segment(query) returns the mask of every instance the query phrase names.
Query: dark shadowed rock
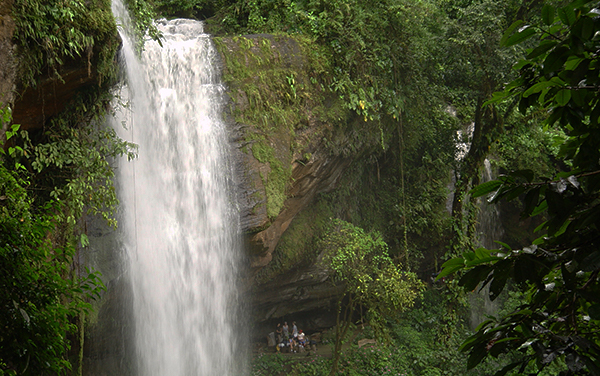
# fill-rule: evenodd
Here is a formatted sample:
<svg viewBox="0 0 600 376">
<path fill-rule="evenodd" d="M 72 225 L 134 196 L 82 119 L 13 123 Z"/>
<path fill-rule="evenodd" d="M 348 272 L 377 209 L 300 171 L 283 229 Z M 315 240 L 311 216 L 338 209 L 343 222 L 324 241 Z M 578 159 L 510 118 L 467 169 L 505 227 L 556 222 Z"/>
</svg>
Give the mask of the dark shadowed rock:
<svg viewBox="0 0 600 376">
<path fill-rule="evenodd" d="M 29 87 L 25 89 L 21 89 L 17 97 L 14 105 L 13 120 L 15 124 L 21 124 L 21 129 L 26 130 L 41 128 L 47 120 L 62 112 L 67 104 L 82 90 L 98 83 L 98 78 L 94 71 L 89 69 L 86 61 L 72 62 L 70 66 L 62 68 L 60 74 L 62 79 L 55 77 L 48 77 L 42 78 L 36 87 Z"/>
<path fill-rule="evenodd" d="M 287 321 L 290 326 L 292 321 L 296 321 L 303 330 L 314 331 L 328 328 L 335 325 L 337 302 L 344 289 L 343 284 L 334 285 L 329 280 L 327 271 L 316 265 L 311 265 L 279 276 L 270 282 L 257 286 L 252 293 L 253 299 L 253 337 L 257 339 L 261 338 L 274 328 L 277 322 Z"/>
<path fill-rule="evenodd" d="M 14 22 L 10 16 L 13 0 L 4 0 L 0 2 L 0 108 L 2 108 L 7 104 L 13 104 L 14 96 L 16 73 L 15 48 L 12 39 L 15 27 Z M 8 124 L 0 124 L 0 138 L 4 137 L 5 128 Z"/>
<path fill-rule="evenodd" d="M 326 146 L 325 135 L 337 128 L 321 116 L 332 104 L 332 98 L 326 98 L 326 93 L 313 88 L 314 74 L 298 41 L 291 37 L 258 34 L 239 37 L 219 38 L 216 43 L 221 54 L 222 69 L 230 100 L 225 118 L 232 135 L 242 226 L 245 234 L 251 270 L 255 273 L 268 266 L 283 235 L 300 212 L 314 203 L 318 194 L 335 189 L 340 178 L 353 159 L 333 154 Z M 266 283 L 256 284 L 251 288 L 254 330 L 257 338 L 264 337 L 278 319 L 299 320 L 307 331 L 334 325 L 334 308 L 343 288 L 327 282 L 327 272 L 315 265 L 296 266 Z M 267 211 L 270 190 L 267 186 L 274 164 L 290 171 L 285 187 L 283 204 L 276 215 Z M 267 123 L 253 122 L 257 109 L 256 105 L 268 112 L 273 105 L 280 116 L 265 117 Z M 305 88 L 305 100 L 300 103 L 293 102 L 287 89 L 291 84 L 291 76 L 297 89 Z M 272 152 L 273 161 L 257 158 L 253 149 L 259 141 Z M 285 117 L 286 111 L 302 113 L 298 116 Z"/>
</svg>

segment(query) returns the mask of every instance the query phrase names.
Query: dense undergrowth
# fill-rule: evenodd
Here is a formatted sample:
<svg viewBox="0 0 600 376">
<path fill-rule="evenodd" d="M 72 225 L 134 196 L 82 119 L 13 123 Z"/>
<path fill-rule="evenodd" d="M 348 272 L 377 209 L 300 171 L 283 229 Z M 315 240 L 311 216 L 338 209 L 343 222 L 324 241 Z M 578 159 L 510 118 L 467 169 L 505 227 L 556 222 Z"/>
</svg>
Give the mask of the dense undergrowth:
<svg viewBox="0 0 600 376">
<path fill-rule="evenodd" d="M 31 137 L 26 131 L 18 131 L 18 125 L 12 125 L 8 134 L 10 143 L 3 150 L 0 180 L 0 269 L 0 302 L 2 306 L 0 344 L 0 374 L 34 375 L 75 373 L 80 374 L 86 316 L 91 312 L 91 300 L 98 298 L 104 287 L 98 273 L 89 270 L 80 264 L 79 252 L 88 246 L 86 230 L 81 219 L 86 214 L 103 216 L 109 223 L 114 225 L 113 212 L 118 204 L 112 181 L 113 172 L 109 160 L 119 155 L 133 156 L 133 146 L 121 141 L 112 130 L 103 128 L 102 121 L 110 96 L 104 97 L 96 91 L 80 97 L 74 101 L 68 111 L 50 121 L 44 133 Z M 3 120 L 10 122 L 10 115 Z M 72 363 L 79 367 L 72 370 Z"/>
<path fill-rule="evenodd" d="M 52 80 L 60 85 L 64 69 L 76 67 L 87 70 L 94 83 L 75 95 L 63 112 L 38 124 L 39 129 L 30 132 L 20 131 L 18 124 L 12 124 L 10 104 L 0 105 L 2 127 L 8 130 L 1 145 L 0 190 L 0 375 L 51 375 L 81 374 L 86 318 L 91 311 L 91 302 L 99 297 L 104 287 L 99 274 L 80 265 L 80 253 L 88 244 L 86 230 L 81 219 L 85 214 L 100 215 L 114 225 L 112 213 L 118 203 L 112 183 L 113 172 L 109 159 L 119 155 L 134 155 L 134 148 L 117 137 L 114 131 L 105 128 L 103 119 L 113 98 L 110 92 L 116 76 L 115 54 L 119 43 L 110 1 L 25 1 L 15 0 L 11 13 L 16 26 L 13 38 L 19 63 L 19 90 L 38 90 L 39 81 Z"/>
<path fill-rule="evenodd" d="M 461 195 L 478 181 L 484 157 L 495 156 L 497 169 L 525 168 L 552 172 L 557 145 L 538 127 L 539 115 L 516 115 L 510 103 L 487 108 L 481 104 L 513 74 L 508 68 L 521 54 L 520 48 L 501 49 L 498 44 L 502 31 L 517 17 L 525 18 L 536 2 L 476 0 L 465 1 L 357 0 L 219 0 L 132 0 L 127 3 L 137 24 L 137 34 L 160 38 L 151 25 L 154 15 L 206 17 L 209 28 L 219 36 L 234 36 L 240 55 L 227 62 L 226 82 L 239 82 L 249 108 L 234 114 L 237 121 L 253 123 L 260 132 L 247 136 L 254 146 L 245 151 L 271 166 L 271 173 L 263 178 L 267 185 L 268 216 L 273 219 L 282 209 L 290 176 L 292 150 L 273 150 L 268 141 L 270 137 L 291 137 L 313 119 L 329 124 L 328 133 L 319 134 L 328 153 L 354 160 L 335 192 L 321 195 L 315 204 L 297 216 L 275 251 L 273 262 L 257 276 L 260 283 L 316 259 L 315 244 L 323 237 L 328 218 L 336 217 L 382 234 L 394 259 L 425 278 L 437 271 L 444 255 L 477 246 L 476 205 Z M 61 117 L 46 121 L 44 132 L 22 136 L 3 157 L 0 172 L 1 275 L 0 374 L 68 373 L 89 301 L 101 286 L 94 273 L 79 272 L 73 262 L 78 248 L 85 247 L 87 238 L 78 221 L 84 212 L 107 213 L 117 204 L 111 184 L 110 156 L 132 153 L 131 147 L 100 126 L 110 96 L 107 90 L 115 72 L 116 28 L 107 0 L 32 1 L 14 0 L 15 39 L 21 58 L 21 75 L 24 86 L 35 86 L 40 76 L 59 77 L 63 65 L 81 61 L 94 68 L 101 84 L 78 98 Z M 484 364 L 467 374 L 458 345 L 469 332 L 460 318 L 465 314 L 464 297 L 453 288 L 430 289 L 418 306 L 387 324 L 390 342 L 360 349 L 352 342 L 340 360 L 339 375 L 485 375 L 504 364 Z M 272 33 L 274 40 L 293 38 L 307 59 L 305 72 L 291 67 L 257 75 L 255 68 L 282 62 L 265 58 L 272 45 L 265 39 L 260 46 L 239 34 Z M 290 363 L 283 356 L 267 355 L 255 359 L 253 371 L 256 375 L 288 374 L 327 375 L 331 360 L 321 357 Z M 455 146 L 470 124 L 474 124 L 472 158 L 457 159 Z M 463 189 L 450 213 L 446 207 L 452 179 Z"/>
<path fill-rule="evenodd" d="M 388 320 L 389 341 L 379 341 L 375 344 L 369 344 L 359 347 L 357 342 L 362 339 L 374 339 L 376 334 L 368 327 L 356 326 L 346 339 L 337 375 L 396 375 L 417 376 L 426 375 L 430 376 L 453 375 L 487 375 L 486 370 L 467 372 L 464 363 L 464 356 L 456 349 L 468 331 L 460 322 L 449 321 L 448 311 L 450 307 L 444 296 L 444 286 L 438 285 L 439 290 L 435 288 L 428 290 L 414 308 L 393 319 Z M 317 352 L 305 357 L 290 357 L 280 354 L 267 353 L 254 357 L 252 375 L 328 375 L 331 365 L 331 360 L 323 349 L 331 345 L 327 343 L 319 344 Z M 449 336 L 449 330 L 458 332 Z M 328 342 L 326 334 L 324 342 Z"/>
<path fill-rule="evenodd" d="M 388 321 L 389 339 L 385 341 L 358 346 L 360 339 L 375 339 L 374 333 L 369 327 L 355 326 L 346 338 L 338 372 L 336 375 L 353 376 L 388 376 L 489 376 L 518 357 L 514 354 L 485 362 L 473 369 L 467 370 L 464 353 L 459 350 L 461 342 L 465 340 L 471 332 L 465 322 L 458 317 L 466 314 L 466 306 L 458 309 L 463 311 L 458 316 L 452 311 L 458 308 L 449 297 L 448 291 L 451 287 L 439 282 L 430 287 L 414 308 Z M 252 376 L 306 375 L 322 376 L 330 374 L 332 360 L 326 347 L 331 346 L 332 339 L 326 332 L 322 337 L 324 342 L 319 344 L 316 352 L 289 355 L 274 353 L 273 349 L 253 356 L 251 372 Z M 498 313 L 507 312 L 521 303 L 523 298 L 516 293 L 505 297 L 507 307 Z M 559 374 L 557 367 L 543 370 L 539 375 L 549 376 Z"/>
<path fill-rule="evenodd" d="M 68 356 L 72 348 L 70 339 L 78 331 L 81 315 L 88 314 L 91 308 L 89 300 L 97 297 L 104 286 L 96 273 L 80 269 L 72 263 L 77 251 L 73 243 L 57 239 L 61 221 L 58 216 L 62 208 L 56 203 L 47 202 L 43 207 L 36 207 L 26 190 L 30 183 L 4 166 L 0 166 L 0 326 L 0 375 L 41 375 L 50 373 L 62 374 L 72 366 Z"/>
</svg>

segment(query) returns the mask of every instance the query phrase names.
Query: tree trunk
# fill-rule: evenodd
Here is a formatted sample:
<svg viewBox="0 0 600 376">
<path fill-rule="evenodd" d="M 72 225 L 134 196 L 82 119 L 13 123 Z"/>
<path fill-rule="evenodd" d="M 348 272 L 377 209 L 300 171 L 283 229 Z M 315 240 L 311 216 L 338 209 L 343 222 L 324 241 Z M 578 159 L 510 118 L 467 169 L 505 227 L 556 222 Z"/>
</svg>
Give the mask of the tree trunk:
<svg viewBox="0 0 600 376">
<path fill-rule="evenodd" d="M 464 250 L 465 242 L 469 243 L 474 236 L 473 215 L 469 208 L 465 208 L 465 202 L 468 202 L 467 193 L 474 186 L 479 184 L 480 176 L 480 170 L 491 146 L 491 143 L 498 134 L 502 125 L 502 119 L 498 118 L 496 108 L 492 106 L 483 107 L 484 97 L 480 96 L 477 102 L 474 123 L 474 130 L 471 144 L 468 152 L 462 162 L 460 169 L 456 174 L 456 179 L 452 210 L 452 216 L 454 223 L 454 240 L 452 248 L 453 254 L 460 253 Z"/>
<path fill-rule="evenodd" d="M 344 339 L 346 335 L 350 325 L 351 316 L 356 305 L 351 294 L 344 310 L 343 317 L 339 317 L 342 315 L 342 311 L 343 297 L 338 301 L 338 310 L 336 318 L 336 333 L 333 357 L 331 370 L 329 375 L 333 376 L 337 373 L 339 366 L 339 362 L 341 355 L 341 351 Z"/>
</svg>

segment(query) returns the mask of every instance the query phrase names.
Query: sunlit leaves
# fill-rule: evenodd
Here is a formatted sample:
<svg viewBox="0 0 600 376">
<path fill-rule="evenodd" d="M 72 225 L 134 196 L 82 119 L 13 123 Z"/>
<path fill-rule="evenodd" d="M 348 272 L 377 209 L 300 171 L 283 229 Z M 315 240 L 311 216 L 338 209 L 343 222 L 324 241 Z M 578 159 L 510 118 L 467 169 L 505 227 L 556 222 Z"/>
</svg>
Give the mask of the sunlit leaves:
<svg viewBox="0 0 600 376">
<path fill-rule="evenodd" d="M 323 265 L 331 270 L 333 279 L 344 284 L 347 294 L 352 294 L 355 300 L 369 309 L 375 310 L 380 312 L 402 310 L 411 307 L 415 300 L 419 296 L 422 286 L 417 277 L 412 273 L 401 271 L 393 262 L 388 253 L 388 247 L 379 234 L 375 233 L 367 233 L 362 229 L 347 222 L 335 219 L 328 234 L 319 243 L 323 250 L 322 261 Z"/>
<path fill-rule="evenodd" d="M 320 250 L 320 265 L 329 270 L 331 282 L 343 285 L 343 293 L 338 302 L 337 322 L 333 364 L 331 374 L 335 374 L 340 356 L 342 339 L 348 330 L 351 318 L 355 309 L 359 306 L 364 307 L 367 311 L 367 317 L 371 326 L 380 337 L 385 337 L 384 323 L 387 317 L 412 307 L 424 288 L 423 284 L 414 273 L 402 271 L 389 257 L 387 245 L 378 233 L 367 233 L 362 229 L 342 220 L 332 218 L 328 231 L 318 243 Z"/>
</svg>

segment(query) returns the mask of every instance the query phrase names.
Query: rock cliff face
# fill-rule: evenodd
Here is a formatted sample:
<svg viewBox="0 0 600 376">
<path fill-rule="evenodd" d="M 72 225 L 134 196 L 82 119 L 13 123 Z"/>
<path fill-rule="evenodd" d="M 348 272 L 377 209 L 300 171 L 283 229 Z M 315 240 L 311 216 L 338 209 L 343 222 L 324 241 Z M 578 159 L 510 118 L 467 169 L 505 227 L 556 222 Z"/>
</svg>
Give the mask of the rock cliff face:
<svg viewBox="0 0 600 376">
<path fill-rule="evenodd" d="M 351 160 L 331 153 L 327 148 L 327 140 L 333 129 L 333 123 L 344 116 L 335 100 L 330 98 L 319 82 L 319 71 L 313 66 L 305 43 L 292 38 L 267 35 L 253 35 L 245 37 L 217 38 L 216 43 L 221 54 L 223 73 L 231 99 L 226 119 L 232 131 L 232 141 L 236 146 L 234 158 L 239 178 L 239 195 L 243 230 L 246 236 L 251 275 L 255 275 L 270 263 L 282 237 L 299 213 L 312 204 L 317 194 L 334 189 Z M 72 61 L 60 68 L 61 79 L 50 77 L 41 78 L 35 88 L 19 89 L 14 46 L 11 41 L 14 25 L 10 17 L 10 2 L 3 2 L 0 11 L 0 86 L 1 102 L 13 104 L 13 122 L 21 125 L 21 129 L 30 130 L 42 129 L 47 121 L 64 110 L 65 106 L 82 90 L 98 84 L 98 75 L 87 61 Z M 290 264 L 285 273 L 275 274 L 258 284 L 250 278 L 248 288 L 252 291 L 253 315 L 259 332 L 261 323 L 268 326 L 272 320 L 287 318 L 299 320 L 305 316 L 305 322 L 298 322 L 305 328 L 330 326 L 328 313 L 337 299 L 340 289 L 327 283 L 327 272 L 315 265 L 305 264 L 301 268 Z"/>
<path fill-rule="evenodd" d="M 15 48 L 12 42 L 12 38 L 15 26 L 10 14 L 12 6 L 12 1 L 6 0 L 0 2 L 0 108 L 13 103 L 15 86 L 16 74 Z M 5 128 L 8 124 L 0 124 L 0 138 L 4 137 Z"/>
<path fill-rule="evenodd" d="M 87 67 L 87 63 L 83 62 L 72 61 L 68 66 L 64 66 L 60 71 L 61 79 L 54 77 L 46 77 L 42 78 L 36 87 L 21 88 L 17 99 L 14 105 L 13 122 L 21 125 L 21 130 L 32 130 L 41 128 L 45 122 L 63 111 L 68 103 L 82 90 L 93 85 L 98 83 L 98 78 L 95 72 Z"/>
<path fill-rule="evenodd" d="M 269 35 L 251 35 L 237 38 L 218 38 L 217 44 L 222 55 L 224 78 L 228 86 L 231 100 L 227 118 L 231 128 L 235 130 L 234 143 L 237 147 L 235 158 L 238 171 L 243 231 L 250 235 L 252 268 L 261 268 L 268 264 L 281 236 L 294 218 L 318 193 L 333 189 L 342 172 L 350 163 L 349 159 L 331 156 L 323 142 L 324 135 L 332 128 L 327 120 L 316 114 L 315 107 L 322 106 L 322 98 L 303 100 L 299 97 L 312 95 L 308 82 L 313 73 L 308 65 L 298 42 L 292 38 L 276 37 Z"/>
<path fill-rule="evenodd" d="M 286 183 L 285 192 L 286 197 L 279 214 L 272 218 L 268 216 L 266 208 L 268 198 L 266 182 L 261 176 L 270 172 L 269 162 L 261 162 L 251 154 L 243 151 L 248 142 L 243 135 L 246 131 L 251 133 L 255 131 L 251 125 L 237 125 L 240 129 L 234 142 L 237 146 L 235 159 L 239 178 L 240 205 L 243 231 L 248 235 L 247 240 L 251 253 L 251 268 L 260 269 L 269 263 L 281 237 L 296 216 L 302 209 L 311 204 L 318 193 L 330 191 L 335 188 L 340 176 L 350 163 L 350 159 L 330 156 L 320 143 L 309 144 L 303 151 L 311 155 L 310 161 L 303 162 L 299 151 L 293 152 L 289 161 L 291 172 L 290 180 Z M 274 138 L 268 141 L 273 148 L 290 149 L 294 143 L 299 141 L 295 138 L 284 138 L 278 139 Z M 320 131 L 316 129 L 307 131 Z"/>
<path fill-rule="evenodd" d="M 332 191 L 351 162 L 349 158 L 334 155 L 327 147 L 326 141 L 335 126 L 331 123 L 342 118 L 335 101 L 319 86 L 319 73 L 311 63 L 307 47 L 294 38 L 268 35 L 251 35 L 232 38 L 216 38 L 217 47 L 221 54 L 223 77 L 228 87 L 231 100 L 227 120 L 234 132 L 235 156 L 236 166 L 240 177 L 239 188 L 243 230 L 246 235 L 251 267 L 253 276 L 268 267 L 281 239 L 299 213 L 314 203 L 315 198 L 319 193 Z M 274 273 L 265 281 L 254 280 L 251 289 L 254 323 L 257 334 L 268 331 L 276 320 L 297 320 L 304 329 L 331 326 L 332 308 L 340 293 L 340 287 L 328 284 L 327 271 L 315 265 L 304 263 L 302 267 L 290 265 L 280 274 Z"/>
</svg>

